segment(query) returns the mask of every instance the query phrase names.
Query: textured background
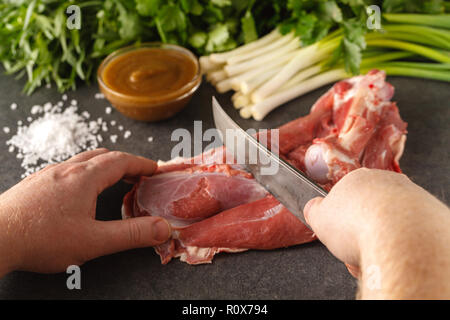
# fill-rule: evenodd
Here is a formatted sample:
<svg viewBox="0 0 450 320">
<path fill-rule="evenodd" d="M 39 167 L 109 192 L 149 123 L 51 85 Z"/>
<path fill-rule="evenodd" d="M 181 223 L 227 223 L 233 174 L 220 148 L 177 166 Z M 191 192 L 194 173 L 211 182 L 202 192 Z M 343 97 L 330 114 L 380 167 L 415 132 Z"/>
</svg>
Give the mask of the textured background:
<svg viewBox="0 0 450 320">
<path fill-rule="evenodd" d="M 0 279 L 0 299 L 24 298 L 29 299 L 247 299 L 354 299 L 357 283 L 347 272 L 345 266 L 332 256 L 319 242 L 270 251 L 250 251 L 233 254 L 222 253 L 216 256 L 212 264 L 193 266 L 182 263 L 177 259 L 163 266 L 152 248 L 133 250 L 96 259 L 81 266 L 82 289 L 69 291 L 66 287 L 67 274 L 44 275 L 25 272 L 14 272 Z M 397 88 L 394 98 L 398 103 L 403 119 L 409 123 L 406 147 L 401 163 L 404 172 L 416 182 L 448 204 L 449 200 L 449 183 L 450 92 L 448 83 L 425 80 L 392 77 L 389 81 Z M 81 111 L 88 110 L 93 118 L 102 117 L 108 121 L 114 119 L 132 132 L 132 137 L 126 141 L 121 137 L 115 145 L 106 139 L 102 146 L 163 160 L 169 159 L 171 149 L 177 142 L 170 142 L 171 131 L 183 127 L 193 132 L 193 120 L 203 120 L 203 130 L 212 127 L 211 97 L 216 91 L 205 82 L 184 111 L 174 118 L 163 122 L 151 124 L 137 122 L 125 118 L 115 111 L 109 115 L 105 114 L 105 108 L 109 105 L 107 101 L 93 99 L 98 90 L 96 84 L 81 87 L 75 92 L 68 93 L 69 99 L 77 99 Z M 7 126 L 13 130 L 9 135 L 0 130 L 0 193 L 18 182 L 23 171 L 14 153 L 9 153 L 5 142 L 15 133 L 17 120 L 26 120 L 32 106 L 50 101 L 55 104 L 62 99 L 55 89 L 41 89 L 30 97 L 20 94 L 23 83 L 7 76 L 0 75 L 0 129 Z M 219 100 L 232 117 L 244 128 L 273 128 L 295 118 L 306 114 L 314 103 L 330 86 L 312 92 L 281 107 L 272 113 L 262 122 L 241 119 L 231 106 L 228 94 L 219 96 Z M 121 198 L 131 188 L 122 182 L 105 191 L 99 198 L 97 217 L 104 220 L 120 219 Z M 9 107 L 15 101 L 19 108 L 13 112 Z M 155 137 L 151 144 L 147 140 L 149 136 Z"/>
</svg>

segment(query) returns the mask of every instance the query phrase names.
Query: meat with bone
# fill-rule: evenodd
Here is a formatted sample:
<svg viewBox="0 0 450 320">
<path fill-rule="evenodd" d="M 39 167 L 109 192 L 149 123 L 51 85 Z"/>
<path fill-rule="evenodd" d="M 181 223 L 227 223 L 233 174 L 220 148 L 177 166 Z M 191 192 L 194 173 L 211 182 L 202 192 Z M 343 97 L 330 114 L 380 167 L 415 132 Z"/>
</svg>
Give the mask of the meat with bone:
<svg viewBox="0 0 450 320">
<path fill-rule="evenodd" d="M 386 169 L 401 172 L 398 162 L 401 156 L 406 138 L 406 123 L 401 120 L 396 104 L 390 100 L 394 92 L 393 87 L 385 81 L 385 73 L 374 69 L 365 76 L 358 76 L 339 82 L 331 89 L 313 106 L 309 115 L 295 120 L 281 127 L 279 132 L 281 156 L 290 162 L 328 190 L 347 173 L 362 166 L 373 168 Z M 313 139 L 306 139 L 299 145 L 293 148 L 289 142 L 285 143 L 285 137 L 291 136 L 295 133 L 301 135 L 305 127 L 309 127 L 311 131 L 303 135 Z"/>
<path fill-rule="evenodd" d="M 163 264 L 176 257 L 190 264 L 210 263 L 216 253 L 244 251 L 250 249 L 274 249 L 309 242 L 315 239 L 314 234 L 274 198 L 270 195 L 247 173 L 236 164 L 223 164 L 224 156 L 223 148 L 219 148 L 190 159 L 178 159 L 160 164 L 157 174 L 151 177 L 142 177 L 140 181 L 124 199 L 123 214 L 124 218 L 146 215 L 163 216 L 173 225 L 172 239 L 156 248 Z M 406 138 L 406 123 L 401 120 L 396 104 L 390 101 L 393 95 L 393 87 L 385 81 L 385 72 L 374 70 L 365 75 L 354 77 L 337 83 L 314 104 L 309 115 L 294 120 L 279 128 L 279 144 L 280 156 L 304 172 L 328 190 L 347 173 L 362 166 L 400 172 L 399 164 Z"/>
</svg>

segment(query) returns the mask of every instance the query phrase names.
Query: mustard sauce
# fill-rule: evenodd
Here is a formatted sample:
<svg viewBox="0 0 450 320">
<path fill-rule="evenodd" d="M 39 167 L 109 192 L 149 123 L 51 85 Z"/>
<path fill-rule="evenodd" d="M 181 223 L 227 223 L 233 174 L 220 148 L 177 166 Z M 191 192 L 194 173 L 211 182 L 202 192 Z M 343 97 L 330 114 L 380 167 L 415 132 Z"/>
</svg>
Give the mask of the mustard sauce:
<svg viewBox="0 0 450 320">
<path fill-rule="evenodd" d="M 158 48 L 142 48 L 125 53 L 115 58 L 106 65 L 101 75 L 102 79 L 107 86 L 118 93 L 129 96 L 142 97 L 148 97 L 157 102 L 159 97 L 163 101 L 165 96 L 181 89 L 194 79 L 198 71 L 198 67 L 192 58 L 182 52 L 175 50 L 166 50 Z"/>
</svg>

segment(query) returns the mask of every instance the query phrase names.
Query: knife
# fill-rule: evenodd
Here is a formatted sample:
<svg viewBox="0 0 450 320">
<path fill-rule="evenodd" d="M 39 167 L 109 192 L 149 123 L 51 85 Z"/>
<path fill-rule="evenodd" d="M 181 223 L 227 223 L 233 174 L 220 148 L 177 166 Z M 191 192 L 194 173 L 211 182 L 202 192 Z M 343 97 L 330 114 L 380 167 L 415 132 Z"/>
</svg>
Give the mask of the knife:
<svg viewBox="0 0 450 320">
<path fill-rule="evenodd" d="M 281 159 L 253 137 L 241 128 L 227 114 L 220 105 L 214 96 L 212 98 L 212 108 L 214 121 L 215 125 L 221 136 L 224 146 L 227 147 L 227 152 L 231 152 L 234 156 L 234 151 L 238 149 L 245 154 L 238 159 L 245 161 L 238 161 L 238 165 L 243 165 L 247 171 L 251 173 L 258 182 L 262 185 L 282 204 L 301 221 L 308 227 L 303 213 L 303 209 L 306 203 L 311 199 L 319 196 L 323 197 L 327 195 L 327 192 L 307 177 L 301 172 L 286 162 Z M 273 167 L 277 168 L 276 174 L 268 174 L 263 171 L 267 166 L 268 162 Z M 259 159 L 256 161 L 249 161 L 255 159 L 255 155 L 250 153 L 257 151 L 259 156 L 264 158 L 264 166 Z M 244 146 L 242 149 L 242 143 L 246 143 L 249 147 Z"/>
</svg>

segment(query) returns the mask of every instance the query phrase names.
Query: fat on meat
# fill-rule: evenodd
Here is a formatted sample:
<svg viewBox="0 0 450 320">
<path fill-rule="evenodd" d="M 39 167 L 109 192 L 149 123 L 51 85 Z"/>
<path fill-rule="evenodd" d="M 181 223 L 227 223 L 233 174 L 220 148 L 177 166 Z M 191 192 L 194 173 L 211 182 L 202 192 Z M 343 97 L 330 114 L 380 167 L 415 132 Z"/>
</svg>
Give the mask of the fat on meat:
<svg viewBox="0 0 450 320">
<path fill-rule="evenodd" d="M 167 162 L 159 162 L 157 173 L 150 177 L 143 177 L 124 198 L 122 213 L 124 219 L 148 215 L 164 217 L 172 224 L 173 232 L 170 240 L 155 248 L 164 265 L 175 257 L 189 264 L 211 263 L 214 255 L 220 252 L 238 252 L 251 249 L 268 250 L 310 242 L 316 239 L 315 235 L 236 163 L 225 163 L 226 150 L 222 147 L 210 150 L 190 159 L 177 158 Z M 399 161 L 405 145 L 407 124 L 401 119 L 396 103 L 391 101 L 395 89 L 385 81 L 385 72 L 373 69 L 368 74 L 354 77 L 338 82 L 313 105 L 309 114 L 285 124 L 279 128 L 279 145 L 280 157 L 289 162 L 328 190 L 347 173 L 361 167 L 375 168 L 401 172 Z"/>
</svg>

